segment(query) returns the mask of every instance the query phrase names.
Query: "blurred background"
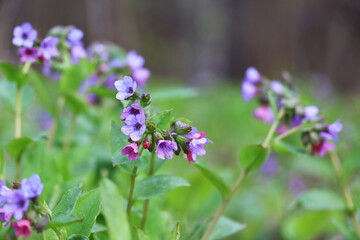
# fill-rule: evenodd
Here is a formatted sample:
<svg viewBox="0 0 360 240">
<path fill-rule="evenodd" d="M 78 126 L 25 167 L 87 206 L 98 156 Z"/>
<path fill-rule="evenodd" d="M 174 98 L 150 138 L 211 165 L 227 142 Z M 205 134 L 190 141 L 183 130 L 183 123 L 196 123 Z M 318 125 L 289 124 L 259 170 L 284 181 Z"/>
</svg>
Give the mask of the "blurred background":
<svg viewBox="0 0 360 240">
<path fill-rule="evenodd" d="M 195 85 L 211 84 L 217 81 L 238 81 L 242 78 L 244 70 L 250 65 L 254 65 L 263 73 L 272 78 L 278 78 L 280 71 L 286 69 L 292 73 L 325 83 L 331 82 L 343 91 L 356 92 L 360 86 L 355 79 L 360 75 L 360 1 L 356 0 L 290 0 L 251 0 L 199 0 L 195 1 L 189 0 L 158 1 L 154 0 L 141 1 L 131 0 L 65 0 L 59 1 L 37 0 L 28 1 L 12 0 L 0 0 L 0 59 L 16 59 L 16 48 L 11 45 L 12 28 L 25 21 L 31 22 L 39 31 L 41 37 L 54 25 L 67 25 L 72 24 L 84 30 L 86 44 L 96 40 L 114 42 L 128 49 L 135 49 L 147 59 L 147 65 L 155 75 L 166 77 L 170 81 L 177 78 Z"/>
</svg>

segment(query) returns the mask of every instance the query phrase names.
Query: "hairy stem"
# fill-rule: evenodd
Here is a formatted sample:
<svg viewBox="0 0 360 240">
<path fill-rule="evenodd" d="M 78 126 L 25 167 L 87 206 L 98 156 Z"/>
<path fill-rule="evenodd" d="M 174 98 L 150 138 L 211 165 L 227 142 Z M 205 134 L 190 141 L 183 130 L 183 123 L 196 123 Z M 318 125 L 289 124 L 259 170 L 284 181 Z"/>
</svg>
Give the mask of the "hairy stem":
<svg viewBox="0 0 360 240">
<path fill-rule="evenodd" d="M 127 215 L 130 220 L 131 212 L 133 198 L 133 195 L 135 183 L 137 171 L 138 167 L 136 165 L 133 169 L 133 171 L 131 175 L 131 181 L 129 193 L 127 207 Z"/>
<path fill-rule="evenodd" d="M 295 133 L 301 129 L 301 125 L 297 125 L 299 126 L 292 128 L 276 137 L 275 140 L 278 141 L 279 141 L 284 138 L 294 133 Z"/>
<path fill-rule="evenodd" d="M 141 229 L 144 230 L 145 228 L 146 221 L 147 219 L 147 215 L 149 204 L 150 199 L 146 199 L 144 203 L 143 212 L 143 214 L 141 222 Z M 155 151 L 153 151 L 151 156 L 150 163 L 150 167 L 149 171 L 148 176 L 152 176 L 154 171 L 155 155 Z"/>
<path fill-rule="evenodd" d="M 330 158 L 339 180 L 342 184 L 341 185 L 347 207 L 351 213 L 351 217 L 357 236 L 360 237 L 360 228 L 359 223 L 357 219 L 355 210 L 354 209 L 354 205 L 353 200 L 351 194 L 350 187 L 347 183 L 343 182 L 343 178 L 342 180 L 343 174 L 342 169 L 341 162 L 339 157 L 335 151 L 331 151 L 333 152 L 330 152 Z"/>
<path fill-rule="evenodd" d="M 205 240 L 209 238 L 210 235 L 217 223 L 220 218 L 223 214 L 230 201 L 239 187 L 243 180 L 247 175 L 248 171 L 249 170 L 245 169 L 236 181 L 233 187 L 229 196 L 223 200 L 223 204 L 221 206 L 217 211 L 210 225 L 206 231 L 201 239 L 201 240 Z M 272 125 L 262 145 L 265 149 L 266 148 L 268 147 L 271 140 L 279 123 L 279 118 L 280 120 L 284 113 L 281 109 L 278 114 L 278 118 Z"/>
</svg>

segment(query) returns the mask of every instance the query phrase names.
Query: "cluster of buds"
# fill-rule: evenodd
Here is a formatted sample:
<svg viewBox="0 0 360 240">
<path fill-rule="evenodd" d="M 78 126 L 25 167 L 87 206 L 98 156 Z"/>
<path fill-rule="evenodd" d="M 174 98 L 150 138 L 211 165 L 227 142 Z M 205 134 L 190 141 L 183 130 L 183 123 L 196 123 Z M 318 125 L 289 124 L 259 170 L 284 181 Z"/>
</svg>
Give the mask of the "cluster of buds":
<svg viewBox="0 0 360 240">
<path fill-rule="evenodd" d="M 174 154 L 179 155 L 182 149 L 186 155 L 189 162 L 195 162 L 197 156 L 204 156 L 206 153 L 204 146 L 210 142 L 206 137 L 206 133 L 197 131 L 197 129 L 180 120 L 176 120 L 171 123 L 169 129 L 159 129 L 154 121 L 150 121 L 151 117 L 147 107 L 151 104 L 151 99 L 150 94 L 140 94 L 136 91 L 137 87 L 137 82 L 133 80 L 130 76 L 125 76 L 123 80 L 118 80 L 114 84 L 118 92 L 116 96 L 117 100 L 129 100 L 128 104 L 124 109 L 120 117 L 125 123 L 121 130 L 125 135 L 129 136 L 129 142 L 131 143 L 122 150 L 122 155 L 128 155 L 130 161 L 137 159 L 140 153 L 140 148 L 146 149 L 151 152 L 155 152 L 160 159 L 172 159 Z"/>
<path fill-rule="evenodd" d="M 272 124 L 275 120 L 275 116 L 273 109 L 270 105 L 270 94 L 274 96 L 276 111 L 280 114 L 279 125 L 277 128 L 277 132 L 281 134 L 293 128 L 302 128 L 302 142 L 304 146 L 310 146 L 312 154 L 317 154 L 321 157 L 325 155 L 326 152 L 334 150 L 335 144 L 329 141 L 339 141 L 338 134 L 341 131 L 343 127 L 339 119 L 331 124 L 325 124 L 325 117 L 319 115 L 319 109 L 315 106 L 303 106 L 301 105 L 294 86 L 292 85 L 290 77 L 288 74 L 284 74 L 284 83 L 276 80 L 271 81 L 260 74 L 253 66 L 247 69 L 244 80 L 243 78 L 241 93 L 245 101 L 249 101 L 257 96 L 261 106 L 254 110 L 254 117 L 264 122 Z"/>
<path fill-rule="evenodd" d="M 43 210 L 40 203 L 39 196 L 42 192 L 44 186 L 41 182 L 40 178 L 37 174 L 33 174 L 29 179 L 24 178 L 21 183 L 14 182 L 12 189 L 7 187 L 4 182 L 0 181 L 0 221 L 6 223 L 5 226 L 9 225 L 13 228 L 15 228 L 15 235 L 17 236 L 23 235 L 28 238 L 31 234 L 31 225 L 39 232 L 43 232 L 49 221 L 49 218 Z"/>
</svg>

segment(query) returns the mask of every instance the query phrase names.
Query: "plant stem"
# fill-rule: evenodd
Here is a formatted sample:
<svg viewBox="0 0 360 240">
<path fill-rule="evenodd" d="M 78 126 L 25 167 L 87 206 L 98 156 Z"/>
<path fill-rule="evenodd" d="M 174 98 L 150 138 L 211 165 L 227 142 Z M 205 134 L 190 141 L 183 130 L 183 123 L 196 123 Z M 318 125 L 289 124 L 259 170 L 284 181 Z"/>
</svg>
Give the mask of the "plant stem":
<svg viewBox="0 0 360 240">
<path fill-rule="evenodd" d="M 147 219 L 147 215 L 149 204 L 150 199 L 146 199 L 144 203 L 143 212 L 143 214 L 141 224 L 141 229 L 144 230 L 145 228 L 146 221 Z M 154 171 L 155 155 L 155 151 L 153 151 L 151 156 L 150 163 L 150 167 L 148 176 L 152 176 Z"/>
<path fill-rule="evenodd" d="M 284 110 L 283 109 L 279 109 L 281 110 L 279 111 L 277 119 L 275 120 L 270 129 L 262 145 L 264 148 L 268 147 L 271 140 L 275 132 L 277 127 L 278 127 L 279 121 L 283 115 L 284 114 Z"/>
<path fill-rule="evenodd" d="M 71 122 L 66 138 L 65 142 L 63 146 L 63 150 L 66 154 L 69 150 L 71 145 L 72 139 L 73 134 L 76 126 L 77 119 L 77 115 L 75 113 L 72 118 Z"/>
<path fill-rule="evenodd" d="M 357 219 L 355 210 L 354 209 L 354 205 L 349 185 L 345 182 L 343 183 L 343 178 L 342 180 L 343 174 L 342 169 L 341 162 L 339 157 L 335 151 L 331 151 L 333 152 L 330 152 L 330 158 L 333 166 L 337 174 L 339 180 L 342 184 L 341 185 L 342 189 L 346 202 L 347 207 L 350 211 L 351 213 L 351 217 L 357 236 L 360 237 L 360 228 L 359 223 Z"/>
<path fill-rule="evenodd" d="M 49 137 L 48 142 L 48 146 L 51 148 L 53 146 L 56 134 L 57 128 L 59 123 L 59 119 L 61 114 L 61 112 L 63 108 L 65 100 L 64 99 L 61 95 L 59 98 L 58 96 L 57 102 L 56 115 L 54 116 L 54 120 L 53 124 Z"/>
<path fill-rule="evenodd" d="M 210 225 L 206 231 L 201 239 L 202 240 L 207 240 L 210 235 L 212 231 L 216 225 L 218 221 L 223 214 L 230 201 L 239 187 L 243 180 L 247 175 L 248 171 L 249 170 L 245 169 L 236 181 L 233 187 L 229 196 L 223 200 L 223 203 L 216 213 Z M 266 148 L 268 147 L 271 140 L 279 123 L 279 118 L 280 120 L 284 113 L 283 109 L 281 109 L 278 114 L 278 117 L 274 122 L 270 128 L 270 129 L 262 145 L 265 149 Z"/>
<path fill-rule="evenodd" d="M 301 129 L 301 125 L 297 125 L 299 126 L 292 128 L 276 137 L 275 140 L 278 141 L 279 141 L 284 138 L 296 132 Z"/>
<path fill-rule="evenodd" d="M 131 183 L 129 193 L 127 207 L 127 215 L 130 220 L 130 218 L 132 205 L 134 188 L 135 184 L 135 181 L 138 167 L 136 165 L 133 169 L 133 171 L 131 175 Z"/>
</svg>

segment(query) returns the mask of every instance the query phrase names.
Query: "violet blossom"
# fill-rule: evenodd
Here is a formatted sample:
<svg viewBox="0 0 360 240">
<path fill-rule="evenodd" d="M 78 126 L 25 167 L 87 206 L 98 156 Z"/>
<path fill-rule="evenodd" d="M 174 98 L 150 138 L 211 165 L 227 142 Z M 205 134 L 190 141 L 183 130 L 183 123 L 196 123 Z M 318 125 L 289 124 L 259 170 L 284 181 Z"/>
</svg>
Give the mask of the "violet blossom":
<svg viewBox="0 0 360 240">
<path fill-rule="evenodd" d="M 136 103 L 135 103 L 130 106 L 131 107 L 126 107 L 123 111 L 120 117 L 120 119 L 124 121 L 126 120 L 128 116 L 135 115 L 133 116 L 140 115 L 138 114 L 144 115 L 144 111 L 142 110 L 140 105 Z"/>
<path fill-rule="evenodd" d="M 323 139 L 330 140 L 338 141 L 339 140 L 338 133 L 340 133 L 342 130 L 343 126 L 340 121 L 340 119 L 339 119 L 334 122 L 335 123 L 330 124 L 325 127 L 325 131 L 321 132 L 320 131 L 320 135 Z"/>
<path fill-rule="evenodd" d="M 273 112 L 270 106 L 266 105 L 263 105 L 254 110 L 254 114 L 253 112 L 255 118 L 267 123 L 273 123 L 275 119 L 274 113 Z"/>
<path fill-rule="evenodd" d="M 125 123 L 125 124 L 121 129 L 121 130 L 125 135 L 129 135 L 132 141 L 136 141 L 140 140 L 142 135 L 144 134 L 146 129 L 145 120 L 145 115 L 143 114 L 140 114 L 136 115 L 130 115 L 126 118 Z"/>
<path fill-rule="evenodd" d="M 51 36 L 49 36 L 42 40 L 40 44 L 40 49 L 41 55 L 45 60 L 49 60 L 53 57 L 57 57 L 59 54 L 57 47 L 59 40 L 57 37 Z"/>
<path fill-rule="evenodd" d="M 32 199 L 37 197 L 42 193 L 44 186 L 41 182 L 40 176 L 36 174 L 32 174 L 29 179 L 24 178 L 21 183 L 21 188 L 26 198 Z"/>
<path fill-rule="evenodd" d="M 10 221 L 11 221 L 12 215 L 11 213 L 7 213 L 3 208 L 0 208 L 0 222 L 6 222 L 5 226 L 4 224 L 5 227 L 9 225 Z"/>
<path fill-rule="evenodd" d="M 23 47 L 19 49 L 20 61 L 20 62 L 24 63 L 28 62 L 35 63 L 37 58 L 39 57 L 39 53 L 38 49 L 31 47 L 25 48 L 27 47 Z"/>
<path fill-rule="evenodd" d="M 70 50 L 71 60 L 73 64 L 77 64 L 79 63 L 79 59 L 88 57 L 87 56 L 87 54 L 83 46 L 79 45 L 75 45 L 70 48 Z"/>
<path fill-rule="evenodd" d="M 150 70 L 146 68 L 139 68 L 132 71 L 132 77 L 139 87 L 141 87 L 145 86 L 147 82 L 149 77 L 150 77 Z"/>
<path fill-rule="evenodd" d="M 304 118 L 309 121 L 310 121 L 314 120 L 317 116 L 319 112 L 319 109 L 315 106 L 308 106 L 304 108 Z"/>
<path fill-rule="evenodd" d="M 78 45 L 82 45 L 82 39 L 84 35 L 82 30 L 79 29 L 75 27 L 72 27 L 67 37 L 67 39 L 70 44 L 70 45 L 74 46 Z"/>
<path fill-rule="evenodd" d="M 33 29 L 31 24 L 27 22 L 26 22 L 19 26 L 16 26 L 13 31 L 13 36 L 12 43 L 17 46 L 20 47 L 25 47 L 29 48 L 33 46 L 35 39 L 36 41 L 37 35 L 37 31 L 34 29 Z"/>
<path fill-rule="evenodd" d="M 159 140 L 157 144 L 156 152 L 158 157 L 161 159 L 165 159 L 165 157 L 168 159 L 172 159 L 173 157 L 173 151 L 175 151 L 178 149 L 175 141 L 167 140 Z"/>
<path fill-rule="evenodd" d="M 137 86 L 136 82 L 130 77 L 129 76 L 125 76 L 123 80 L 121 80 L 115 81 L 114 85 L 118 92 L 116 96 L 117 99 L 120 100 L 124 100 L 130 97 L 135 93 Z"/>
<path fill-rule="evenodd" d="M 15 220 L 21 220 L 23 217 L 24 213 L 28 210 L 30 202 L 28 198 L 26 198 L 23 190 L 21 189 L 13 190 L 1 188 L 1 195 L 6 197 L 7 202 L 4 206 L 3 208 L 6 213 L 11 214 L 13 215 Z"/>
<path fill-rule="evenodd" d="M 121 153 L 121 154 L 125 156 L 125 155 L 129 155 L 128 157 L 130 161 L 132 161 L 138 158 L 139 156 L 138 148 L 138 144 L 136 143 L 131 143 L 131 144 L 125 147 L 124 148 Z"/>
<path fill-rule="evenodd" d="M 140 55 L 134 50 L 130 51 L 129 51 L 127 55 L 125 60 L 127 65 L 133 70 L 143 67 L 143 66 L 145 63 L 145 62 L 144 58 Z"/>
<path fill-rule="evenodd" d="M 331 151 L 335 149 L 335 144 L 331 142 L 325 141 L 327 140 L 322 140 L 320 143 L 316 144 L 312 144 L 311 148 L 311 152 L 314 154 L 318 154 L 320 158 L 321 157 L 325 156 L 326 152 Z"/>
</svg>

